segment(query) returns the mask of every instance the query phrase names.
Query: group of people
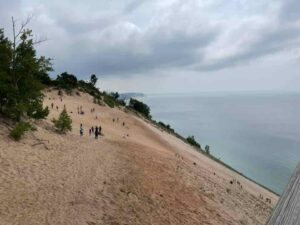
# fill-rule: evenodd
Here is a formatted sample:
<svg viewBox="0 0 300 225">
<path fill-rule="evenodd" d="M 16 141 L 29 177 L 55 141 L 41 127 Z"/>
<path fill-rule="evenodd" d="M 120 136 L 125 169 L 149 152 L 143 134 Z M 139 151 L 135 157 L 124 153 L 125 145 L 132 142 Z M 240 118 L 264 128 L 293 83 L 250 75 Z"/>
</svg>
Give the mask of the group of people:
<svg viewBox="0 0 300 225">
<path fill-rule="evenodd" d="M 77 109 L 78 114 L 79 114 L 83 115 L 84 113 L 83 109 L 82 111 L 82 106 L 78 106 Z"/>
<path fill-rule="evenodd" d="M 93 133 L 95 137 L 95 139 L 98 139 L 98 136 L 102 135 L 102 127 L 100 126 L 92 126 L 89 130 L 89 135 L 91 136 Z M 84 125 L 80 124 L 80 136 L 83 136 L 84 131 L 83 126 Z"/>
<path fill-rule="evenodd" d="M 272 203 L 270 198 L 265 198 L 265 201 L 270 204 Z M 259 198 L 262 200 L 264 200 L 264 198 L 262 194 L 259 194 Z"/>
</svg>

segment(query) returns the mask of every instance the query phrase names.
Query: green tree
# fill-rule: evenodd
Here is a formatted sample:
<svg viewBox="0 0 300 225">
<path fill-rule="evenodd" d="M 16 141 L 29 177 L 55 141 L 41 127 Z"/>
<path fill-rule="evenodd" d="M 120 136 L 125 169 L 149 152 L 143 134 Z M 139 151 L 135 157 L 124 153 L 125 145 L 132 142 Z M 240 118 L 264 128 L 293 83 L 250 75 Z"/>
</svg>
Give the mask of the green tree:
<svg viewBox="0 0 300 225">
<path fill-rule="evenodd" d="M 56 82 L 59 88 L 66 89 L 64 90 L 70 91 L 75 88 L 77 88 L 78 84 L 77 77 L 75 75 L 67 73 L 68 72 L 64 72 L 56 77 Z"/>
<path fill-rule="evenodd" d="M 196 147 L 200 149 L 201 147 L 201 145 L 195 140 L 194 136 L 188 136 L 186 139 L 189 144 Z"/>
<path fill-rule="evenodd" d="M 148 118 L 151 118 L 150 111 L 150 110 L 149 106 L 142 102 L 135 99 L 131 98 L 129 103 L 129 107 L 137 111 L 138 112 L 139 112 L 143 115 Z"/>
<path fill-rule="evenodd" d="M 43 97 L 42 90 L 43 89 L 42 80 L 46 80 L 48 76 L 48 72 L 52 70 L 51 59 L 47 59 L 44 57 L 37 57 L 34 45 L 41 42 L 33 41 L 32 31 L 26 28 L 29 20 L 22 24 L 19 30 L 17 30 L 14 19 L 12 19 L 13 27 L 13 36 L 12 41 L 8 40 L 4 35 L 4 30 L 0 28 L 0 113 L 8 117 L 19 121 L 22 117 L 33 116 L 35 111 L 40 111 L 42 108 Z"/>
<path fill-rule="evenodd" d="M 210 149 L 209 145 L 206 145 L 205 148 L 205 152 L 208 154 L 210 154 Z"/>
<path fill-rule="evenodd" d="M 118 100 L 118 99 L 120 96 L 118 92 L 113 92 L 109 94 L 116 100 Z"/>
<path fill-rule="evenodd" d="M 96 84 L 98 79 L 95 74 L 92 74 L 90 78 L 90 82 L 94 87 Z"/>
<path fill-rule="evenodd" d="M 60 114 L 58 119 L 53 119 L 52 122 L 53 122 L 56 129 L 61 133 L 65 133 L 72 130 L 72 120 L 68 114 L 66 110 L 67 109 L 63 109 L 63 110 Z"/>
</svg>

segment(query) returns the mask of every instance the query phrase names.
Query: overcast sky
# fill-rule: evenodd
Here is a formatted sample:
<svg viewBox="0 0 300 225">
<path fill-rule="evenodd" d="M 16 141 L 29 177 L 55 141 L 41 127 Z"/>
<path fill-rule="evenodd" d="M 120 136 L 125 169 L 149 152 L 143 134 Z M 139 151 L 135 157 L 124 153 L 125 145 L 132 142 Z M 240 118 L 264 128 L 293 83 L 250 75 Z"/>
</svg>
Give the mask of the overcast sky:
<svg viewBox="0 0 300 225">
<path fill-rule="evenodd" d="M 121 92 L 130 91 L 138 91 L 148 93 L 183 92 L 260 90 L 291 91 L 300 91 L 300 0 L 152 0 L 53 0 L 49 1 L 35 0 L 0 0 L 0 27 L 5 27 L 5 31 L 9 36 L 11 29 L 11 15 L 23 21 L 29 14 L 35 15 L 30 25 L 36 35 L 47 38 L 49 40 L 38 47 L 38 53 L 53 58 L 55 72 L 52 75 L 67 71 L 74 74 L 82 79 L 88 79 L 93 72 L 100 78 L 98 84 L 101 89 Z"/>
</svg>

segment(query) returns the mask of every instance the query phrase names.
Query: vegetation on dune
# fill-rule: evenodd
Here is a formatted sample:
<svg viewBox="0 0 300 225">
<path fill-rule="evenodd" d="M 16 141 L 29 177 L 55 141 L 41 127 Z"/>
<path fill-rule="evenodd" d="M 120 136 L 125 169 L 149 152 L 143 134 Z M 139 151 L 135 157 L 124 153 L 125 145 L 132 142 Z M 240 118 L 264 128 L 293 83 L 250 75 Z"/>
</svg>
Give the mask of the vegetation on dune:
<svg viewBox="0 0 300 225">
<path fill-rule="evenodd" d="M 206 154 L 210 154 L 210 147 L 207 145 L 206 144 L 205 149 Z"/>
<path fill-rule="evenodd" d="M 13 19 L 13 40 L 11 41 L 5 37 L 3 29 L 0 29 L 0 114 L 13 120 L 19 121 L 24 118 L 30 117 L 38 119 L 45 118 L 48 114 L 48 110 L 43 108 L 42 104 L 43 102 L 43 96 L 42 91 L 44 87 L 44 83 L 48 83 L 49 79 L 48 72 L 52 70 L 51 64 L 51 60 L 44 57 L 37 57 L 34 46 L 36 42 L 33 41 L 32 31 L 25 28 L 26 24 L 22 24 L 21 29 L 17 31 L 15 27 L 15 23 Z"/>
<path fill-rule="evenodd" d="M 198 148 L 201 149 L 201 145 L 195 140 L 194 136 L 188 136 L 186 139 L 186 140 L 189 144 Z"/>
<path fill-rule="evenodd" d="M 162 128 L 169 132 L 170 133 L 175 133 L 175 130 L 168 124 L 162 123 L 164 122 L 159 121 L 157 124 Z"/>
<path fill-rule="evenodd" d="M 12 29 L 13 33 L 12 40 L 5 37 L 4 29 L 0 29 L 0 115 L 17 123 L 10 133 L 10 137 L 16 140 L 20 140 L 24 133 L 32 128 L 29 122 L 25 122 L 31 118 L 36 119 L 43 119 L 47 117 L 49 113 L 49 108 L 43 108 L 43 88 L 51 82 L 48 72 L 52 71 L 51 59 L 42 56 L 37 58 L 35 47 L 35 45 L 40 43 L 44 40 L 35 41 L 31 30 L 26 28 L 26 27 L 30 21 L 30 18 L 25 22 L 20 25 L 19 29 L 17 28 L 15 20 L 12 17 Z"/>
<path fill-rule="evenodd" d="M 63 109 L 63 110 L 60 114 L 58 119 L 53 119 L 52 122 L 53 122 L 56 129 L 59 133 L 65 133 L 72 130 L 72 120 L 70 116 L 68 114 L 66 110 L 67 109 Z"/>
<path fill-rule="evenodd" d="M 134 110 L 140 113 L 144 116 L 149 119 L 151 119 L 150 110 L 149 106 L 142 102 L 135 99 L 131 98 L 128 106 L 129 108 Z"/>
<path fill-rule="evenodd" d="M 17 123 L 15 127 L 11 130 L 9 136 L 13 139 L 17 141 L 19 141 L 23 135 L 24 135 L 26 131 L 32 130 L 35 128 L 28 122 L 21 122 Z"/>
</svg>

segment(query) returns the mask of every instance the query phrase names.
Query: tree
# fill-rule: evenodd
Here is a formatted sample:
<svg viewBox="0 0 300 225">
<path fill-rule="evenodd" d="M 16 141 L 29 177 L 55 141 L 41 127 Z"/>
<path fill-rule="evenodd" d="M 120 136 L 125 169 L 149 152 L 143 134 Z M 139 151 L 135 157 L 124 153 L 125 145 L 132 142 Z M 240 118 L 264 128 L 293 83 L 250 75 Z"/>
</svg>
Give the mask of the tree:
<svg viewBox="0 0 300 225">
<path fill-rule="evenodd" d="M 120 96 L 118 92 L 113 92 L 109 94 L 116 100 L 118 100 L 118 99 Z"/>
<path fill-rule="evenodd" d="M 195 140 L 194 136 L 188 136 L 186 139 L 189 144 L 198 148 L 201 149 L 201 145 Z"/>
<path fill-rule="evenodd" d="M 150 110 L 149 106 L 142 102 L 135 99 L 131 98 L 129 103 L 129 107 L 137 111 L 138 112 L 139 112 L 143 115 L 148 118 L 151 118 L 150 111 Z"/>
<path fill-rule="evenodd" d="M 94 87 L 96 84 L 98 79 L 95 74 L 92 74 L 90 78 L 90 82 Z"/>
<path fill-rule="evenodd" d="M 77 77 L 75 75 L 67 73 L 68 72 L 63 72 L 62 74 L 57 76 L 56 81 L 57 84 L 59 88 L 66 89 L 64 90 L 70 91 L 78 86 L 78 84 Z"/>
<path fill-rule="evenodd" d="M 208 154 L 210 154 L 210 149 L 209 145 L 206 145 L 205 148 L 205 152 Z"/>
<path fill-rule="evenodd" d="M 58 119 L 53 119 L 52 122 L 53 122 L 56 129 L 61 133 L 65 133 L 72 130 L 72 120 L 68 114 L 66 110 L 67 109 L 63 109 L 63 110 L 60 114 Z"/>
<path fill-rule="evenodd" d="M 15 21 L 12 17 L 13 33 L 12 41 L 8 40 L 4 35 L 4 30 L 0 28 L 0 113 L 10 118 L 18 121 L 22 118 L 34 115 L 32 112 L 43 109 L 42 105 L 43 99 L 42 88 L 43 90 L 42 80 L 48 78 L 48 72 L 52 70 L 51 60 L 44 57 L 37 57 L 36 54 L 35 45 L 40 43 L 44 40 L 38 41 L 34 41 L 33 38 L 32 31 L 26 28 L 31 19 L 29 17 L 24 24 L 23 22 L 18 30 Z"/>
</svg>

